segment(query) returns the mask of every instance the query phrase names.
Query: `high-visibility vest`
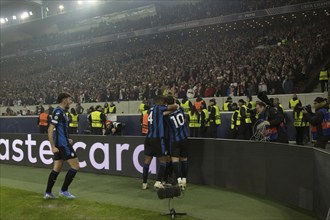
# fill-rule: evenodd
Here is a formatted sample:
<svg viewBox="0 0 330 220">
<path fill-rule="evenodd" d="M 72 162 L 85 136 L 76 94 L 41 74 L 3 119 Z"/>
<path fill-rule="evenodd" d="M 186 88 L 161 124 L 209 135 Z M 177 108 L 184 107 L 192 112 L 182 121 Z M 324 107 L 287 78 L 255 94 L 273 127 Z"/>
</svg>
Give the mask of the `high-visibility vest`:
<svg viewBox="0 0 330 220">
<path fill-rule="evenodd" d="M 202 111 L 203 111 L 205 115 L 205 119 L 204 119 L 206 123 L 205 122 L 205 127 L 209 127 L 210 126 L 209 117 L 209 113 L 207 109 L 203 109 Z"/>
<path fill-rule="evenodd" d="M 229 111 L 229 105 L 230 103 L 229 102 L 225 102 L 223 108 L 224 111 Z"/>
<path fill-rule="evenodd" d="M 148 110 L 144 110 L 143 112 L 142 110 L 142 134 L 147 134 L 148 132 Z"/>
<path fill-rule="evenodd" d="M 239 114 L 240 116 L 239 110 L 235 110 L 231 117 L 231 129 L 234 129 L 236 125 L 237 126 L 240 126 L 240 119 Z M 237 113 L 237 118 L 235 122 L 234 117 L 235 113 Z"/>
<path fill-rule="evenodd" d="M 115 112 L 114 111 L 116 107 L 117 106 L 110 106 L 109 109 L 110 109 L 109 112 L 110 114 L 114 114 Z"/>
<path fill-rule="evenodd" d="M 320 71 L 319 80 L 328 80 L 328 73 L 325 69 L 324 71 Z"/>
<path fill-rule="evenodd" d="M 71 114 L 71 123 L 69 123 L 69 127 L 72 127 L 77 128 L 78 126 L 78 116 L 79 118 L 78 114 L 75 115 Z"/>
<path fill-rule="evenodd" d="M 309 126 L 309 123 L 304 121 L 303 120 L 303 112 L 301 111 L 299 112 L 295 111 L 294 114 L 294 126 L 297 127 L 304 127 Z"/>
<path fill-rule="evenodd" d="M 200 101 L 195 101 L 194 104 L 195 108 L 196 106 L 196 110 L 200 112 L 201 110 L 201 106 L 202 102 L 205 102 L 202 100 Z"/>
<path fill-rule="evenodd" d="M 249 110 L 248 109 L 246 105 L 242 105 L 241 108 L 244 108 L 245 114 L 246 115 L 245 122 L 247 124 L 251 124 L 252 123 Z M 240 114 L 240 110 L 239 112 L 239 116 L 241 119 L 242 115 Z"/>
<path fill-rule="evenodd" d="M 188 100 L 184 103 L 182 103 L 179 105 L 183 108 L 185 113 L 188 113 L 190 109 L 189 103 L 191 102 Z"/>
<path fill-rule="evenodd" d="M 198 114 L 195 113 L 193 116 L 191 113 L 191 111 L 188 112 L 188 113 L 190 121 L 189 123 L 189 127 L 196 128 L 201 127 L 201 124 L 199 120 L 198 119 Z"/>
<path fill-rule="evenodd" d="M 103 126 L 102 122 L 101 121 L 101 112 L 99 111 L 93 111 L 91 114 L 91 119 L 92 121 L 91 126 L 94 128 L 102 128 Z"/>
<path fill-rule="evenodd" d="M 250 110 L 251 109 L 252 110 L 256 108 L 256 103 L 254 101 L 250 101 L 249 103 L 251 106 Z"/>
<path fill-rule="evenodd" d="M 220 125 L 221 123 L 220 114 L 220 110 L 218 106 L 216 105 L 214 105 L 211 107 L 215 109 L 215 123 L 216 125 Z M 210 122 L 214 122 L 214 119 L 210 119 Z"/>
<path fill-rule="evenodd" d="M 103 113 L 104 112 L 106 115 L 109 111 L 109 105 L 108 107 L 104 107 Z"/>
<path fill-rule="evenodd" d="M 278 107 L 281 108 L 282 112 L 284 112 L 284 109 L 282 105 L 280 104 L 279 103 Z"/>
<path fill-rule="evenodd" d="M 48 126 L 48 116 L 50 116 L 46 113 L 41 113 L 39 116 L 39 126 Z"/>
<path fill-rule="evenodd" d="M 142 103 L 139 105 L 139 109 L 141 113 L 145 110 L 145 105 L 146 104 Z"/>
<path fill-rule="evenodd" d="M 293 108 L 298 104 L 300 100 L 299 99 L 295 100 L 291 99 L 290 102 L 291 109 L 295 109 Z"/>
</svg>

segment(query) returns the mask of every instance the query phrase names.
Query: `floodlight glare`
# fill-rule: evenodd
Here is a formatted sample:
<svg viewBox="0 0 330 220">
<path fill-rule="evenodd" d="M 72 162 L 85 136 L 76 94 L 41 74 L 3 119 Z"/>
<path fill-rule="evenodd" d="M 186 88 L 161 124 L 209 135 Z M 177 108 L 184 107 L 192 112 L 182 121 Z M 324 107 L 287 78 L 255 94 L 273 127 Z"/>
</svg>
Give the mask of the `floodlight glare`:
<svg viewBox="0 0 330 220">
<path fill-rule="evenodd" d="M 32 11 L 30 11 L 29 14 L 31 17 L 33 15 Z"/>
<path fill-rule="evenodd" d="M 96 3 L 98 1 L 96 0 L 89 0 L 88 3 Z"/>
<path fill-rule="evenodd" d="M 49 10 L 49 8 L 47 6 L 46 9 L 47 13 Z"/>
<path fill-rule="evenodd" d="M 22 12 L 21 19 L 25 20 L 24 19 L 29 17 L 29 14 L 27 12 L 23 12 L 25 13 L 23 13 Z"/>
<path fill-rule="evenodd" d="M 1 24 L 5 23 L 5 19 L 3 18 L 1 18 L 0 21 Z"/>
<path fill-rule="evenodd" d="M 76 2 L 79 4 L 80 5 L 84 4 L 83 3 L 83 1 L 80 0 Z"/>
<path fill-rule="evenodd" d="M 16 15 L 12 16 L 13 20 L 16 20 L 18 18 L 15 16 Z"/>
<path fill-rule="evenodd" d="M 59 9 L 62 10 L 64 9 L 64 6 L 63 5 L 59 5 Z"/>
<path fill-rule="evenodd" d="M 8 18 L 5 18 L 5 21 L 8 22 Z"/>
</svg>

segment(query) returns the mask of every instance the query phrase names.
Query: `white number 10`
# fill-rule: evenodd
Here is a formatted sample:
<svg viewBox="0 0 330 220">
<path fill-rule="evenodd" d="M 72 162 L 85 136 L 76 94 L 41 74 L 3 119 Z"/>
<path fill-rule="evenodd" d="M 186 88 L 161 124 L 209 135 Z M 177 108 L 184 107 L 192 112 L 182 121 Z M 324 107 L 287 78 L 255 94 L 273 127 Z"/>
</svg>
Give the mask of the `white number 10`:
<svg viewBox="0 0 330 220">
<path fill-rule="evenodd" d="M 183 126 L 184 124 L 184 117 L 182 113 L 179 114 L 175 116 L 177 117 L 173 116 L 171 116 L 170 119 L 173 120 L 174 123 L 177 129 L 179 126 Z"/>
</svg>

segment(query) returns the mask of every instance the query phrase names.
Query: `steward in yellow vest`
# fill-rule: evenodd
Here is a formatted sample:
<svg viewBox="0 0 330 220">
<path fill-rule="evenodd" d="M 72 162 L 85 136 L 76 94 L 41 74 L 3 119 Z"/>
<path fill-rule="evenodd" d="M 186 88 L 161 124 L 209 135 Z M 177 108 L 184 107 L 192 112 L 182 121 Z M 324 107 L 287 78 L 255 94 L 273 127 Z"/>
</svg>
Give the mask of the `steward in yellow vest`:
<svg viewBox="0 0 330 220">
<path fill-rule="evenodd" d="M 319 80 L 321 84 L 321 86 L 322 92 L 327 91 L 328 91 L 328 86 L 329 72 L 324 68 L 326 67 L 322 67 L 322 70 L 320 71 Z M 326 89 L 325 87 L 326 85 Z"/>
<path fill-rule="evenodd" d="M 296 144 L 299 145 L 303 145 L 304 141 L 305 132 L 306 132 L 309 126 L 309 122 L 304 118 L 302 105 L 298 103 L 295 107 L 293 111 L 294 126 L 296 130 Z"/>
<path fill-rule="evenodd" d="M 201 121 L 200 136 L 203 137 L 208 137 L 207 133 L 208 129 L 208 127 L 210 127 L 209 117 L 209 113 L 207 109 L 206 110 L 206 105 L 203 103 L 201 106 Z"/>
<path fill-rule="evenodd" d="M 237 137 L 239 127 L 241 123 L 240 122 L 240 118 L 239 109 L 236 103 L 233 103 L 232 106 L 232 110 L 234 111 L 231 117 L 231 121 L 230 134 L 230 138 L 232 139 L 236 139 Z"/>
<path fill-rule="evenodd" d="M 294 109 L 294 108 L 299 102 L 301 105 L 301 102 L 298 98 L 296 94 L 294 94 L 293 97 L 289 102 L 289 107 L 290 109 Z"/>
<path fill-rule="evenodd" d="M 116 114 L 116 107 L 114 103 L 112 102 L 111 101 L 109 108 L 109 113 L 112 114 Z"/>
<path fill-rule="evenodd" d="M 69 117 L 69 134 L 77 134 L 78 132 L 78 128 L 79 116 L 76 112 L 75 108 L 71 108 L 71 112 L 68 117 Z"/>
<path fill-rule="evenodd" d="M 192 103 L 187 97 L 186 95 L 182 100 L 181 104 L 180 105 L 184 110 L 185 113 L 188 113 L 191 108 L 192 104 Z"/>
<path fill-rule="evenodd" d="M 250 114 L 250 110 L 247 108 L 246 103 L 243 99 L 240 99 L 238 103 L 240 108 L 239 111 L 240 125 L 238 132 L 238 138 L 246 140 L 250 140 L 250 139 L 252 135 L 252 122 Z"/>
<path fill-rule="evenodd" d="M 232 111 L 232 98 L 229 96 L 225 102 L 223 106 L 223 110 L 226 111 Z"/>
<path fill-rule="evenodd" d="M 103 134 L 102 129 L 103 129 L 107 126 L 105 124 L 106 118 L 105 114 L 102 112 L 102 108 L 99 104 L 97 107 L 96 105 L 95 111 L 91 112 L 92 113 L 88 116 L 91 127 L 91 133 L 95 135 L 101 135 Z"/>
<path fill-rule="evenodd" d="M 220 110 L 216 103 L 215 99 L 210 99 L 209 109 L 210 127 L 210 137 L 213 138 L 217 138 L 217 129 L 220 124 L 221 124 L 220 111 Z"/>
<path fill-rule="evenodd" d="M 195 106 L 192 106 L 190 111 L 188 113 L 189 124 L 190 134 L 191 137 L 198 137 L 199 133 L 199 128 L 201 127 L 200 114 L 197 110 Z"/>
</svg>

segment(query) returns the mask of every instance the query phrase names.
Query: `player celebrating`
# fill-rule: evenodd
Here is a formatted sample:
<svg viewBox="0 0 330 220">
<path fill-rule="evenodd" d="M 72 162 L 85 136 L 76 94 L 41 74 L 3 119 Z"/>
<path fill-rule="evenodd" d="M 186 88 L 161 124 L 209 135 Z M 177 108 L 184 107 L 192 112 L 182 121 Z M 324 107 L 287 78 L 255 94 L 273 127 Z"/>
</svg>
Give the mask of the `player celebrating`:
<svg viewBox="0 0 330 220">
<path fill-rule="evenodd" d="M 180 108 L 173 112 L 169 113 L 167 123 L 168 121 L 168 125 L 170 136 L 170 143 L 171 149 L 170 151 L 172 162 L 173 171 L 175 175 L 178 185 L 184 190 L 186 187 L 188 168 L 188 146 L 187 148 L 188 143 L 187 139 L 189 136 L 189 134 L 186 122 L 185 123 L 184 109 L 180 107 Z M 167 102 L 169 105 L 174 104 L 175 100 L 172 96 L 167 98 Z M 179 162 L 181 162 L 181 175 L 180 171 Z"/>
<path fill-rule="evenodd" d="M 164 188 L 161 182 L 164 176 L 165 171 L 166 167 L 166 155 L 164 130 L 164 123 L 163 125 L 164 113 L 166 111 L 172 111 L 178 109 L 179 107 L 177 104 L 166 106 L 166 100 L 164 96 L 157 96 L 154 101 L 154 106 L 149 109 L 148 115 L 148 133 L 145 140 L 145 148 L 144 152 L 145 156 L 145 162 L 143 168 L 143 180 L 142 189 L 147 189 L 148 187 L 147 183 L 149 168 L 151 161 L 153 157 L 157 157 L 159 159 L 160 165 L 157 175 L 157 179 L 154 185 L 155 189 Z"/>
</svg>

